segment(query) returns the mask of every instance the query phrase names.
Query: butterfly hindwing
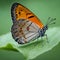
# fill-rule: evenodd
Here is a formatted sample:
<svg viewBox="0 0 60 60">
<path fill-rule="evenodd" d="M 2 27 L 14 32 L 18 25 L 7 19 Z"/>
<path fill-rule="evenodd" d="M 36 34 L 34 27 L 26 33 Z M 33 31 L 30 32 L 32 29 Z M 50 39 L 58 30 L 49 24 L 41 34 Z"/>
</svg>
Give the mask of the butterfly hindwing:
<svg viewBox="0 0 60 60">
<path fill-rule="evenodd" d="M 35 39 L 39 36 L 38 29 L 39 31 L 39 27 L 35 24 L 32 22 L 28 20 L 26 20 L 22 19 L 18 21 L 14 24 L 13 25 L 11 30 L 13 38 L 19 43 L 25 43 L 30 41 L 31 40 Z"/>
</svg>

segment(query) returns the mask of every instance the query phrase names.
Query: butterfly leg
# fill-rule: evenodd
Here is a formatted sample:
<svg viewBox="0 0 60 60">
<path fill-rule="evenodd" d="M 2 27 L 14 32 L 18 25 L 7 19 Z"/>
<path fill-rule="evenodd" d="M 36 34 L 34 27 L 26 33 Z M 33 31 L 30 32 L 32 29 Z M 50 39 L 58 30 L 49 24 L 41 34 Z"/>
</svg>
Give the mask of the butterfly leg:
<svg viewBox="0 0 60 60">
<path fill-rule="evenodd" d="M 43 35 L 46 37 L 47 43 L 49 43 L 48 39 L 47 34 Z"/>
</svg>

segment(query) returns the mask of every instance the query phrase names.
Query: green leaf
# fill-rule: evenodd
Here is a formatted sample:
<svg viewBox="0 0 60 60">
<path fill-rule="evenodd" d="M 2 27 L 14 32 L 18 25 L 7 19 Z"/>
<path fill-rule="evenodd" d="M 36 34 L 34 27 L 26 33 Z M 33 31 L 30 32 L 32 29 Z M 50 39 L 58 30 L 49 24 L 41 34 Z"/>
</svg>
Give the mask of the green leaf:
<svg viewBox="0 0 60 60">
<path fill-rule="evenodd" d="M 60 27 L 55 27 L 57 28 L 49 28 L 46 32 L 48 39 L 47 41 L 46 36 L 44 36 L 41 40 L 41 37 L 39 37 L 39 38 L 35 40 L 30 42 L 31 43 L 23 44 L 24 45 L 19 44 L 16 42 L 14 40 L 11 35 L 11 33 L 8 33 L 4 35 L 0 36 L 0 49 L 7 50 L 15 51 L 20 52 L 23 56 L 24 58 L 25 56 L 26 60 L 31 59 L 33 59 L 42 54 L 45 52 L 49 51 L 50 50 L 54 47 L 60 42 L 60 37 L 59 39 L 60 35 L 60 31 L 59 33 L 60 29 Z"/>
</svg>

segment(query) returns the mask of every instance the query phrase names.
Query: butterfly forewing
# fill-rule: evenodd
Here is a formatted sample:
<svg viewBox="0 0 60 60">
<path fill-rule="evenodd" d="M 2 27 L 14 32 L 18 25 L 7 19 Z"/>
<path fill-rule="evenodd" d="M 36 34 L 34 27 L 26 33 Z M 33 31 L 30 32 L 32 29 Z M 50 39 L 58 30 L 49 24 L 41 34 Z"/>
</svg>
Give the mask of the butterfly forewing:
<svg viewBox="0 0 60 60">
<path fill-rule="evenodd" d="M 37 18 L 36 15 L 33 14 L 29 9 L 18 3 L 14 3 L 11 8 L 11 14 L 13 22 L 17 21 L 21 19 L 27 19 L 35 23 L 36 24 L 40 26 L 38 27 L 42 29 L 44 26 L 40 20 L 40 19 Z"/>
</svg>

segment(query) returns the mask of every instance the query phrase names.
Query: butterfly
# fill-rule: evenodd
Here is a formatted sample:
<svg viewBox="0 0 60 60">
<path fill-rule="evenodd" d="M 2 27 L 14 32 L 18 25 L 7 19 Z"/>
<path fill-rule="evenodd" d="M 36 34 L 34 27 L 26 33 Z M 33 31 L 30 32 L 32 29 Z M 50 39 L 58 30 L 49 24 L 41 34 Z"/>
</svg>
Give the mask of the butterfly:
<svg viewBox="0 0 60 60">
<path fill-rule="evenodd" d="M 48 25 L 55 22 L 50 22 L 56 20 L 56 18 L 53 19 L 52 17 L 52 19 L 49 17 L 46 25 L 44 26 L 40 19 L 38 19 L 36 15 L 32 13 L 29 9 L 18 3 L 14 3 L 11 8 L 11 15 L 13 24 L 11 28 L 11 31 L 13 39 L 17 42 L 19 43 L 17 44 L 24 44 L 29 42 L 40 37 L 42 37 L 46 35 L 45 33 L 48 28 Z"/>
</svg>

